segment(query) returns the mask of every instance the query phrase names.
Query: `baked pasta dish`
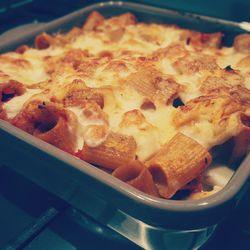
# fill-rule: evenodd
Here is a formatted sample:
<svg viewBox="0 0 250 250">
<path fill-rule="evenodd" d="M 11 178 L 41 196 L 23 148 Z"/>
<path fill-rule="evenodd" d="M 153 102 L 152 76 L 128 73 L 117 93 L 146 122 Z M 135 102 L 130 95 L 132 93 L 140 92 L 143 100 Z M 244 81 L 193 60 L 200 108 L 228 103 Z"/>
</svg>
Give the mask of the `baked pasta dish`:
<svg viewBox="0 0 250 250">
<path fill-rule="evenodd" d="M 174 200 L 178 195 L 185 199 L 197 199 L 215 193 L 223 187 L 233 174 L 233 163 L 242 158 L 249 150 L 250 138 L 250 34 L 243 34 L 236 36 L 232 47 L 222 47 L 223 33 L 204 33 L 181 28 L 175 25 L 138 22 L 133 14 L 127 13 L 106 19 L 99 12 L 92 12 L 82 27 L 75 27 L 66 33 L 51 34 L 43 33 L 35 37 L 34 46 L 23 45 L 17 48 L 15 52 L 10 52 L 0 55 L 0 118 L 36 137 L 104 170 L 141 191 L 154 196 Z M 220 154 L 227 155 L 223 159 Z"/>
</svg>

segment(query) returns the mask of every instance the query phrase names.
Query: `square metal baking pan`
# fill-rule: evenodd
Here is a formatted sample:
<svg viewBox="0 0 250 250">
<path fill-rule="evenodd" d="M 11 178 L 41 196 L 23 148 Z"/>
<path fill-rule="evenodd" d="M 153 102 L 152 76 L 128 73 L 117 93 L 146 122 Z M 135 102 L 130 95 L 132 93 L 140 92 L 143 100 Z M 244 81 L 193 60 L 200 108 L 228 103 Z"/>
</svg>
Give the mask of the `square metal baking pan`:
<svg viewBox="0 0 250 250">
<path fill-rule="evenodd" d="M 110 227 L 144 248 L 151 249 L 164 249 L 174 242 L 182 247 L 176 249 L 187 249 L 199 247 L 209 238 L 218 223 L 230 213 L 240 199 L 248 185 L 248 177 L 250 173 L 250 155 L 243 161 L 225 188 L 210 197 L 193 201 L 186 201 L 166 200 L 149 196 L 135 189 L 97 168 L 81 160 L 18 129 L 4 121 L 0 121 L 0 163 L 12 168 L 47 190 L 53 193 L 100 222 Z M 23 28 L 21 32 L 9 32 L 3 35 L 0 41 L 0 52 L 6 52 L 15 48 L 19 45 L 25 43 L 31 44 L 35 36 L 44 31 L 49 33 L 58 32 L 65 32 L 74 26 L 81 26 L 90 12 L 94 10 L 100 11 L 106 18 L 126 12 L 131 12 L 136 15 L 139 21 L 176 24 L 182 27 L 207 32 L 215 32 L 219 31 L 225 33 L 224 45 L 230 45 L 235 35 L 243 32 L 236 23 L 169 10 L 138 4 L 123 2 L 107 2 L 92 5 L 46 24 L 40 24 L 35 27 L 29 26 Z"/>
</svg>

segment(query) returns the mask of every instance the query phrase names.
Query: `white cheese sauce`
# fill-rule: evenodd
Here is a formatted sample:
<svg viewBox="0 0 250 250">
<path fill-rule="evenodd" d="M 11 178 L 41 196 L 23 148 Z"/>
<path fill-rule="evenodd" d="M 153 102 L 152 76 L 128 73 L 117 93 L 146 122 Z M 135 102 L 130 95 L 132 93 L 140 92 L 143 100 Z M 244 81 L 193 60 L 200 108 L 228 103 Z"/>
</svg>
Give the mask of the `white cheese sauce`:
<svg viewBox="0 0 250 250">
<path fill-rule="evenodd" d="M 5 103 L 4 102 L 3 109 L 4 109 L 6 113 L 8 118 L 11 119 L 13 118 L 19 113 L 23 106 L 25 102 L 29 99 L 34 95 L 39 93 L 43 90 L 37 89 L 26 89 L 26 92 L 22 95 L 14 97 L 10 100 Z"/>
<path fill-rule="evenodd" d="M 106 137 L 107 137 L 108 133 L 103 136 L 98 138 L 96 137 L 93 138 L 91 135 L 91 126 L 95 125 L 100 126 L 105 126 L 107 125 L 104 120 L 96 118 L 89 118 L 84 115 L 83 110 L 82 108 L 78 107 L 71 107 L 67 109 L 71 111 L 76 115 L 78 121 L 77 128 L 77 141 L 76 145 L 77 145 L 76 151 L 81 150 L 83 147 L 85 142 L 88 146 L 92 147 L 96 147 L 105 141 Z"/>
</svg>

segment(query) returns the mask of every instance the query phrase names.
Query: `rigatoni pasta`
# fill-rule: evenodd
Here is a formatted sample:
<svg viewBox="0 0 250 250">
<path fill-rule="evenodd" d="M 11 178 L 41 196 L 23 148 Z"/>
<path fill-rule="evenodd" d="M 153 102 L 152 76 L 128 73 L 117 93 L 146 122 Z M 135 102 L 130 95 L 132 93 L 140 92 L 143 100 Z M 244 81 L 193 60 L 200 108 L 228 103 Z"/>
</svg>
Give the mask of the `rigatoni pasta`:
<svg viewBox="0 0 250 250">
<path fill-rule="evenodd" d="M 66 33 L 48 34 L 44 32 L 35 38 L 34 47 L 22 45 L 14 51 L 0 55 L 0 118 L 33 135 L 79 158 L 105 170 L 126 183 L 147 194 L 168 199 L 175 198 L 184 191 L 189 192 L 184 198 L 197 199 L 214 193 L 224 187 L 221 183 L 213 184 L 206 182 L 207 168 L 211 165 L 216 169 L 216 157 L 213 149 L 219 146 L 229 151 L 223 164 L 232 164 L 237 161 L 249 151 L 250 140 L 249 123 L 250 87 L 249 48 L 250 34 L 243 34 L 236 37 L 232 47 L 224 47 L 221 43 L 223 34 L 219 32 L 209 34 L 181 28 L 175 25 L 137 22 L 136 18 L 131 12 L 105 19 L 103 14 L 93 11 L 81 27 L 75 27 Z"/>
<path fill-rule="evenodd" d="M 143 192 L 154 196 L 159 197 L 159 193 L 155 184 L 152 176 L 146 166 L 139 161 L 135 160 L 131 160 L 130 162 L 122 164 L 118 168 L 113 171 L 112 175 L 119 179 L 120 179 L 125 182 Z"/>
<path fill-rule="evenodd" d="M 76 139 L 77 119 L 74 113 L 70 111 L 66 110 L 62 107 L 53 103 L 48 103 L 44 101 L 35 100 L 27 103 L 24 107 L 19 113 L 12 121 L 13 125 L 53 145 L 57 146 L 57 147 L 70 153 L 73 153 L 76 147 Z"/>
<path fill-rule="evenodd" d="M 212 158 L 210 154 L 207 149 L 202 146 L 194 140 L 178 132 L 174 137 L 159 150 L 150 160 L 145 163 L 148 169 L 152 175 L 154 182 L 161 196 L 165 198 L 169 198 L 173 196 L 176 192 L 197 177 L 203 172 L 205 168 L 211 164 Z"/>
<path fill-rule="evenodd" d="M 136 143 L 133 137 L 111 132 L 99 146 L 94 147 L 88 146 L 86 143 L 83 147 L 83 149 L 78 152 L 78 156 L 82 159 L 90 163 L 109 169 L 116 169 L 119 165 L 128 163 L 132 160 L 135 160 L 136 152 Z"/>
</svg>

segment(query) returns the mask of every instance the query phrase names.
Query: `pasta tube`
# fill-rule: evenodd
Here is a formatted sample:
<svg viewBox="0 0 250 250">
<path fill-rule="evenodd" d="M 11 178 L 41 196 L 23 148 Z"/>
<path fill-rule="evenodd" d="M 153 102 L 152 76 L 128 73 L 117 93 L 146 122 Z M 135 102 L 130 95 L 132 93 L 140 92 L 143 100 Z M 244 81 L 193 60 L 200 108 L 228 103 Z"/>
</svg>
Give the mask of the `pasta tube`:
<svg viewBox="0 0 250 250">
<path fill-rule="evenodd" d="M 136 142 L 132 136 L 127 136 L 116 133 L 111 132 L 108 136 L 106 140 L 100 145 L 96 147 L 90 147 L 85 144 L 83 148 L 77 155 L 82 159 L 90 163 L 109 169 L 115 169 L 122 164 L 127 163 L 135 159 L 136 147 Z"/>
<path fill-rule="evenodd" d="M 234 40 L 233 46 L 236 51 L 239 52 L 248 54 L 250 51 L 250 34 L 239 34 L 241 35 L 236 36 Z"/>
<path fill-rule="evenodd" d="M 147 67 L 149 68 L 144 68 L 140 69 L 136 72 L 131 74 L 128 78 L 127 80 L 128 84 L 132 86 L 137 91 L 146 97 L 153 101 L 158 101 L 165 104 L 169 104 L 172 100 L 178 96 L 178 92 L 181 88 L 181 84 L 180 86 L 172 77 L 165 75 L 164 75 L 153 68 Z"/>
<path fill-rule="evenodd" d="M 96 102 L 102 109 L 104 105 L 104 98 L 102 94 L 98 92 L 98 89 L 88 88 L 82 80 L 75 79 L 72 83 L 68 84 L 62 88 L 59 92 L 57 88 L 53 94 L 52 100 L 58 102 L 63 103 L 65 107 L 80 106 L 84 105 L 87 102 Z"/>
<path fill-rule="evenodd" d="M 202 146 L 194 140 L 180 133 L 178 133 L 166 144 L 161 148 L 157 154 L 145 163 L 152 175 L 156 186 L 161 196 L 165 198 L 170 198 L 180 189 L 192 180 L 198 177 L 201 173 L 211 162 L 212 158 L 209 152 Z"/>
<path fill-rule="evenodd" d="M 71 112 L 65 110 L 59 106 L 55 105 L 56 104 L 42 102 L 37 100 L 33 100 L 27 104 L 21 112 L 13 119 L 12 123 L 16 126 L 37 137 L 51 144 L 56 146 L 61 149 L 70 153 L 74 152 L 76 145 L 76 140 L 75 131 L 77 128 L 77 121 L 75 115 Z"/>
<path fill-rule="evenodd" d="M 83 29 L 83 30 L 88 31 L 92 31 L 94 30 L 105 21 L 104 17 L 98 12 L 97 11 L 93 11 L 88 17 L 84 24 Z"/>
<path fill-rule="evenodd" d="M 112 175 L 121 180 L 141 191 L 154 196 L 159 197 L 159 194 L 157 189 L 155 185 L 151 174 L 148 170 L 140 161 L 135 160 L 125 164 L 123 164 L 119 167 L 113 171 Z"/>
</svg>

